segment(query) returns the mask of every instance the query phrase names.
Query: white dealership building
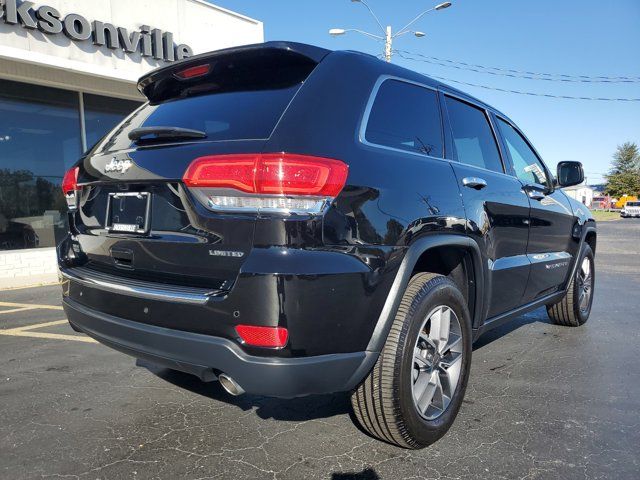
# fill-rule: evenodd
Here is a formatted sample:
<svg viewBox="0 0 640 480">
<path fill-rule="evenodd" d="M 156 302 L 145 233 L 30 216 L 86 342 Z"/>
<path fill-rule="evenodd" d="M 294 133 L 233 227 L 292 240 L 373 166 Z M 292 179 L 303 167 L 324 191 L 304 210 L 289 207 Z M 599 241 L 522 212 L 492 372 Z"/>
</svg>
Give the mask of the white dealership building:
<svg viewBox="0 0 640 480">
<path fill-rule="evenodd" d="M 66 230 L 65 206 L 59 187 L 65 171 L 91 146 L 143 100 L 136 88 L 136 79 L 150 70 L 191 55 L 232 46 L 263 42 L 263 26 L 261 22 L 201 0 L 46 0 L 40 1 L 0 0 L 0 288 L 52 281 L 56 276 L 55 246 Z"/>
</svg>

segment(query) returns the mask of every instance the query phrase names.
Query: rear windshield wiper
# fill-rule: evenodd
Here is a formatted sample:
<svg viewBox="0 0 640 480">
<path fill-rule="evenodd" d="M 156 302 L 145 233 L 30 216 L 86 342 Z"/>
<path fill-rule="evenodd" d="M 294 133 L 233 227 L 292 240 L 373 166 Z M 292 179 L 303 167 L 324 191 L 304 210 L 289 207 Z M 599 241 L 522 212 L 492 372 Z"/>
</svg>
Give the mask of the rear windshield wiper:
<svg viewBox="0 0 640 480">
<path fill-rule="evenodd" d="M 207 138 L 207 134 L 202 131 L 177 127 L 152 126 L 154 127 L 142 127 L 131 130 L 128 134 L 129 139 L 137 143 L 141 141 L 163 139 L 169 140 L 192 139 L 200 139 Z"/>
</svg>

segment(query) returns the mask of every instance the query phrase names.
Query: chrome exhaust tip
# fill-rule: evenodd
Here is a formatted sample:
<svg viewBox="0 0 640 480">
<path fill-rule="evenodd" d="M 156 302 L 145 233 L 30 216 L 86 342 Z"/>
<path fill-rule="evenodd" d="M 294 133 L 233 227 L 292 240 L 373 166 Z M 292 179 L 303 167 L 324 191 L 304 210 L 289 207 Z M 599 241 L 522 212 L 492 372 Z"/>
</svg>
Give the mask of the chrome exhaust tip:
<svg viewBox="0 0 640 480">
<path fill-rule="evenodd" d="M 244 389 L 233 379 L 229 376 L 221 372 L 218 376 L 219 382 L 226 392 L 234 396 L 238 396 L 245 393 Z"/>
</svg>

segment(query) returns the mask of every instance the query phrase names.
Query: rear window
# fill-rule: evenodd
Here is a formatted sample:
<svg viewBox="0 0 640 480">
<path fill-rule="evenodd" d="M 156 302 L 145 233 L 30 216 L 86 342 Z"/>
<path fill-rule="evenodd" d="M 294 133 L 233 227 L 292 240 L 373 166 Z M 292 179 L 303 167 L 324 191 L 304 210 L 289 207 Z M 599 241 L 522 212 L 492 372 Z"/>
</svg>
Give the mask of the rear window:
<svg viewBox="0 0 640 480">
<path fill-rule="evenodd" d="M 208 74 L 188 80 L 176 79 L 176 69 L 185 68 L 178 65 L 171 69 L 159 71 L 144 80 L 144 92 L 151 101 L 136 111 L 98 144 L 96 151 L 100 152 L 127 149 L 133 145 L 128 136 L 132 129 L 143 127 L 175 127 L 203 131 L 208 137 L 202 141 L 252 140 L 269 138 L 278 121 L 301 86 L 318 64 L 314 60 L 284 49 L 250 49 L 245 51 L 215 56 L 201 60 L 211 69 Z"/>
<path fill-rule="evenodd" d="M 207 136 L 206 141 L 265 139 L 269 137 L 276 124 L 301 84 L 286 88 L 271 90 L 239 91 L 204 95 L 169 101 L 158 105 L 146 104 L 119 125 L 110 137 L 107 137 L 97 151 L 112 151 L 130 148 L 132 143 L 128 136 L 129 132 L 135 128 L 160 126 L 185 128 L 203 131 Z"/>
</svg>

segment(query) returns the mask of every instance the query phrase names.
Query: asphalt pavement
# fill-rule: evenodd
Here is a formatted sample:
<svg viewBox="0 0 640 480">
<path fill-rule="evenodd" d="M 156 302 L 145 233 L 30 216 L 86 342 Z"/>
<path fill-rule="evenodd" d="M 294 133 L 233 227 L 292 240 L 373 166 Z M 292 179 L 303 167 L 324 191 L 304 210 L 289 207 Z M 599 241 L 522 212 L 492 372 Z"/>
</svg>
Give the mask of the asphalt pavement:
<svg viewBox="0 0 640 480">
<path fill-rule="evenodd" d="M 407 451 L 373 440 L 353 425 L 346 393 L 287 400 L 250 396 L 230 397 L 217 383 L 206 384 L 186 374 L 135 366 L 135 361 L 71 330 L 60 307 L 60 290 L 55 286 L 0 292 L 0 478 L 139 479 L 162 478 L 219 479 L 469 479 L 540 478 L 639 479 L 640 471 L 640 220 L 627 219 L 599 224 L 594 308 L 589 322 L 581 329 L 552 326 L 542 308 L 482 337 L 475 345 L 471 377 L 464 404 L 452 429 L 442 440 L 422 451 Z"/>
</svg>

